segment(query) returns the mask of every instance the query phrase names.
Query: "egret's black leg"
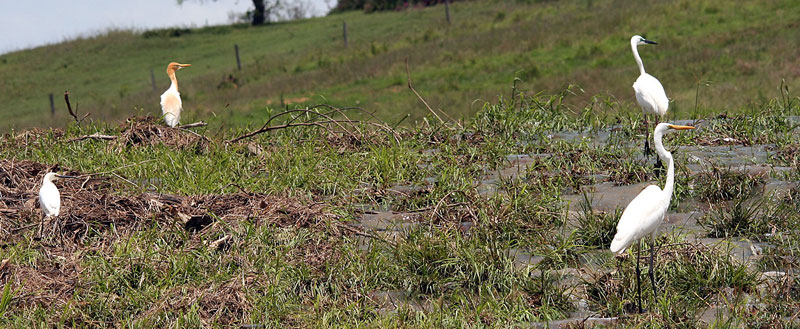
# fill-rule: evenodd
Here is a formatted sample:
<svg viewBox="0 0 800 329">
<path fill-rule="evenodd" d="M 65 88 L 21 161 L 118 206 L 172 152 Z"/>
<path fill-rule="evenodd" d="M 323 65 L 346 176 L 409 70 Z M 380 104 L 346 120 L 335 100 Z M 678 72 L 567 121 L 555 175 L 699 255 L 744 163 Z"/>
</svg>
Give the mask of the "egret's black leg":
<svg viewBox="0 0 800 329">
<path fill-rule="evenodd" d="M 640 239 L 637 245 L 636 260 L 636 273 L 637 295 L 637 305 L 639 313 L 643 313 L 641 295 L 640 272 L 640 263 L 639 259 L 641 248 L 641 241 Z"/>
<path fill-rule="evenodd" d="M 656 155 L 655 172 L 657 177 L 660 177 L 661 173 L 663 172 L 664 168 L 659 155 L 657 153 Z M 656 116 L 655 125 L 657 126 L 660 122 L 659 118 L 660 117 Z"/>
<path fill-rule="evenodd" d="M 665 173 L 665 171 L 662 163 L 659 156 L 657 154 L 656 157 L 656 161 L 654 167 L 654 171 L 653 171 L 656 177 L 661 177 L 661 175 Z"/>
<path fill-rule="evenodd" d="M 649 121 L 646 114 L 645 113 L 644 119 L 645 117 L 646 129 L 646 137 L 644 147 L 644 153 L 646 159 L 651 153 L 651 151 L 649 141 L 649 136 L 650 130 L 649 125 Z"/>
<path fill-rule="evenodd" d="M 655 269 L 654 264 L 654 259 L 656 256 L 655 251 L 656 253 L 655 246 L 655 238 L 652 238 L 651 241 L 650 262 L 649 275 L 651 283 L 652 288 L 653 290 L 654 300 L 657 300 L 657 291 L 655 282 L 654 277 L 654 273 Z"/>
</svg>

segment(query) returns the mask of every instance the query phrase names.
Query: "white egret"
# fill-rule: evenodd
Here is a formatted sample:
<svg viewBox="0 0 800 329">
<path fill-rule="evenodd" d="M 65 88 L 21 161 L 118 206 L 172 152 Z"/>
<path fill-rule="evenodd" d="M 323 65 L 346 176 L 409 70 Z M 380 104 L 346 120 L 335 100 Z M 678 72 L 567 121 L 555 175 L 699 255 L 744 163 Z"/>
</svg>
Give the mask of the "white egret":
<svg viewBox="0 0 800 329">
<path fill-rule="evenodd" d="M 668 167 L 666 181 L 663 190 L 658 185 L 649 185 L 636 196 L 625 209 L 617 225 L 617 232 L 610 246 L 610 250 L 617 254 L 621 254 L 635 242 L 639 242 L 638 249 L 641 249 L 641 239 L 649 234 L 652 238 L 649 274 L 654 295 L 657 296 L 655 288 L 653 264 L 655 255 L 655 236 L 657 228 L 662 222 L 669 206 L 674 187 L 674 162 L 671 153 L 666 150 L 662 143 L 662 135 L 668 132 L 678 130 L 695 129 L 691 126 L 684 126 L 661 123 L 656 126 L 653 133 L 655 148 L 662 161 L 666 162 Z M 641 297 L 639 259 L 639 254 L 637 249 L 636 262 L 636 266 L 638 301 L 638 308 L 641 313 Z"/>
<path fill-rule="evenodd" d="M 72 176 L 60 175 L 53 172 L 49 172 L 44 176 L 42 185 L 39 191 L 39 203 L 45 217 L 55 217 L 59 216 L 61 202 L 60 197 L 60 193 L 53 181 L 59 178 L 75 178 Z"/>
<path fill-rule="evenodd" d="M 643 110 L 646 126 L 645 155 L 649 155 L 651 151 L 649 144 L 649 124 L 648 115 L 658 115 L 657 120 L 664 117 L 668 109 L 669 101 L 662 85 L 657 78 L 645 72 L 642 60 L 638 52 L 638 45 L 653 44 L 658 44 L 655 42 L 644 38 L 638 35 L 634 35 L 630 41 L 632 51 L 640 72 L 640 75 L 633 85 L 637 101 Z"/>
<path fill-rule="evenodd" d="M 178 89 L 178 83 L 175 72 L 185 67 L 191 66 L 191 64 L 181 64 L 176 62 L 172 62 L 168 64 L 166 72 L 171 81 L 171 84 L 168 90 L 161 95 L 161 100 L 162 114 L 166 123 L 171 127 L 174 127 L 179 124 L 181 111 L 182 111 L 182 103 Z"/>
</svg>

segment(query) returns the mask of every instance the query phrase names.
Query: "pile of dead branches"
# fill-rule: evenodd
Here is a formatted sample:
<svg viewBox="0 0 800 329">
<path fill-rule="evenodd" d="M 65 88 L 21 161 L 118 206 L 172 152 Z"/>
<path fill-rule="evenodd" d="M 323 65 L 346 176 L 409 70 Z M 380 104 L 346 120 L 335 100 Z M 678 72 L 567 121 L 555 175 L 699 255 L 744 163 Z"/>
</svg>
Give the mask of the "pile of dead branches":
<svg viewBox="0 0 800 329">
<path fill-rule="evenodd" d="M 203 150 L 207 149 L 210 140 L 204 136 L 193 132 L 187 129 L 183 126 L 173 128 L 165 126 L 160 120 L 151 116 L 144 117 L 133 117 L 129 118 L 120 127 L 121 134 L 117 141 L 117 145 L 127 147 L 131 146 L 148 145 L 152 146 L 160 144 L 171 146 L 183 149 L 192 148 L 199 150 Z"/>
<path fill-rule="evenodd" d="M 324 204 L 305 199 L 250 193 L 185 196 L 150 193 L 128 196 L 113 192 L 114 181 L 108 178 L 67 170 L 59 172 L 78 177 L 77 179 L 62 179 L 57 182 L 62 198 L 61 215 L 46 226 L 51 228 L 46 233 L 78 238 L 93 230 L 102 230 L 112 225 L 118 229 L 133 227 L 155 220 L 165 223 L 177 223 L 192 231 L 198 231 L 218 220 L 228 221 L 247 220 L 259 223 L 268 223 L 283 227 L 324 228 L 326 222 L 335 219 L 335 215 L 328 213 Z M 31 228 L 41 217 L 37 197 L 43 176 L 50 171 L 59 170 L 51 166 L 29 161 L 0 160 L 0 225 L 0 236 L 12 236 L 20 234 L 24 228 Z"/>
<path fill-rule="evenodd" d="M 53 137 L 57 139 L 62 137 L 65 133 L 63 129 L 46 129 L 34 128 L 25 131 L 19 134 L 12 135 L 10 134 L 5 134 L 1 140 L 0 138 L 0 147 L 4 146 L 15 147 L 26 147 L 38 144 L 42 138 L 52 134 Z"/>
<path fill-rule="evenodd" d="M 347 228 L 328 208 L 325 204 L 308 199 L 252 193 L 221 194 L 186 196 L 151 193 L 124 195 L 115 192 L 114 186 L 121 183 L 113 179 L 29 161 L 0 160 L 0 244 L 12 245 L 32 237 L 38 240 L 43 257 L 34 264 L 15 264 L 6 260 L 0 262 L 0 286 L 10 282 L 15 295 L 14 303 L 20 305 L 37 305 L 52 304 L 59 308 L 69 301 L 74 291 L 84 285 L 79 278 L 82 254 L 109 250 L 115 240 L 131 236 L 135 232 L 157 225 L 167 230 L 184 230 L 189 232 L 189 239 L 181 243 L 181 248 L 207 248 L 221 250 L 243 242 L 237 239 L 244 230 L 244 225 L 267 225 L 290 228 L 304 228 L 323 233 L 321 240 L 312 239 L 292 251 L 295 259 L 316 268 L 323 266 L 333 257 L 339 257 L 334 244 Z M 189 293 L 177 292 L 166 297 L 179 306 L 200 303 L 204 305 L 204 316 L 213 317 L 220 315 L 232 321 L 239 320 L 250 307 L 242 296 L 242 287 L 237 279 L 222 286 L 201 286 Z M 60 179 L 56 183 L 61 193 L 62 204 L 60 217 L 43 220 L 36 200 L 43 176 L 50 171 L 56 171 L 78 177 L 78 179 Z"/>
</svg>

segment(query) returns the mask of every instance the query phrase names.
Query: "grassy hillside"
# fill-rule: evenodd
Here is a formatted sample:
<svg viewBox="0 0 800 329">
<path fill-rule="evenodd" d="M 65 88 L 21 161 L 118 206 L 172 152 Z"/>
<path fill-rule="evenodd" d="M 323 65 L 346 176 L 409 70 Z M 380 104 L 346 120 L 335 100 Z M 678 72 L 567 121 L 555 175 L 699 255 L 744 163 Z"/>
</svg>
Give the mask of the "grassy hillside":
<svg viewBox="0 0 800 329">
<path fill-rule="evenodd" d="M 0 129 L 63 125 L 67 118 L 61 94 L 68 89 L 82 112 L 91 112 L 94 119 L 120 119 L 134 114 L 159 113 L 158 96 L 169 84 L 163 69 L 170 60 L 194 64 L 179 73 L 186 112 L 184 121 L 205 120 L 215 126 L 263 123 L 267 107 L 279 108 L 282 101 L 293 106 L 322 102 L 363 107 L 392 123 L 409 114 L 418 119 L 427 113 L 405 86 L 404 58 L 408 56 L 416 87 L 434 107 L 440 108 L 457 118 L 470 116 L 488 101 L 496 100 L 499 95 L 509 96 L 513 79 L 519 77 L 518 89 L 531 93 L 557 91 L 570 84 L 580 85 L 575 103 L 587 102 L 596 93 L 609 94 L 622 105 L 616 111 L 632 111 L 632 84 L 638 74 L 627 42 L 632 34 L 643 34 L 661 44 L 640 49 L 647 70 L 661 80 L 673 102 L 671 108 L 673 117 L 692 116 L 698 84 L 700 88 L 700 114 L 743 109 L 752 101 L 775 97 L 782 78 L 793 91 L 800 81 L 796 59 L 800 53 L 800 14 L 794 1 L 743 1 L 734 6 L 723 0 L 636 2 L 597 0 L 535 3 L 531 1 L 479 1 L 453 4 L 453 25 L 446 25 L 442 7 L 370 14 L 355 12 L 261 27 L 226 26 L 189 30 L 166 30 L 141 33 L 114 31 L 101 36 L 0 55 L 0 107 L 5 115 Z M 237 72 L 233 51 L 234 44 L 239 44 L 244 68 Z M 342 21 L 348 24 L 350 46 L 344 49 L 341 38 Z M 50 116 L 48 92 L 56 95 L 57 114 Z M 158 86 L 154 92 L 150 85 L 150 70 L 154 69 Z M 237 84 L 224 82 L 230 74 Z"/>
</svg>

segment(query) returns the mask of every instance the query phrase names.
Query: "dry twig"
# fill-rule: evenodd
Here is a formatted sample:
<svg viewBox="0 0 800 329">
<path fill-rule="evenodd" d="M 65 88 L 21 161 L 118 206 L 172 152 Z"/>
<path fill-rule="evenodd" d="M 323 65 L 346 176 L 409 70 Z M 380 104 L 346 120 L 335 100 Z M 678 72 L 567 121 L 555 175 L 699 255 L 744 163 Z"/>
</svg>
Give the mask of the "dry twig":
<svg viewBox="0 0 800 329">
<path fill-rule="evenodd" d="M 200 121 L 194 123 L 182 125 L 181 125 L 176 128 L 185 129 L 199 127 L 203 126 L 207 126 L 207 123 L 203 122 L 204 121 Z"/>
<path fill-rule="evenodd" d="M 414 88 L 413 88 L 411 79 L 410 74 L 408 62 L 408 58 L 406 56 L 405 61 L 405 62 L 407 77 L 407 84 L 409 88 L 418 98 L 434 116 L 438 119 L 440 123 L 444 123 L 444 122 L 441 118 L 428 104 Z"/>
<path fill-rule="evenodd" d="M 399 143 L 400 139 L 399 134 L 391 128 L 383 123 L 355 120 L 350 119 L 345 112 L 349 110 L 353 110 L 368 114 L 370 117 L 375 118 L 372 114 L 360 108 L 354 107 L 340 108 L 325 104 L 321 104 L 301 109 L 295 109 L 283 111 L 271 116 L 260 129 L 256 130 L 226 141 L 228 143 L 233 143 L 268 131 L 294 127 L 309 127 L 309 126 L 322 128 L 332 135 L 339 133 L 347 135 L 355 141 L 364 141 L 367 135 L 359 128 L 359 125 L 373 126 L 385 131 L 393 136 L 394 140 Z M 281 117 L 288 117 L 284 124 L 276 125 L 271 125 L 271 123 Z M 329 111 L 319 111 L 319 108 L 325 108 Z M 340 116 L 344 119 L 338 119 L 334 116 Z"/>
<path fill-rule="evenodd" d="M 109 135 L 105 135 L 97 133 L 93 133 L 95 134 L 81 136 L 69 140 L 66 142 L 73 142 L 80 141 L 88 139 L 109 140 L 112 140 L 117 139 L 118 136 Z"/>
<path fill-rule="evenodd" d="M 407 76 L 407 80 L 408 86 L 411 90 L 433 115 L 438 119 L 440 123 L 445 123 L 441 118 L 429 105 L 422 97 L 413 87 L 410 75 L 408 61 L 407 56 L 405 59 L 405 63 Z M 451 117 L 445 112 L 440 110 L 448 119 L 454 122 L 459 125 L 459 127 L 463 128 L 460 122 L 456 120 Z"/>
</svg>

